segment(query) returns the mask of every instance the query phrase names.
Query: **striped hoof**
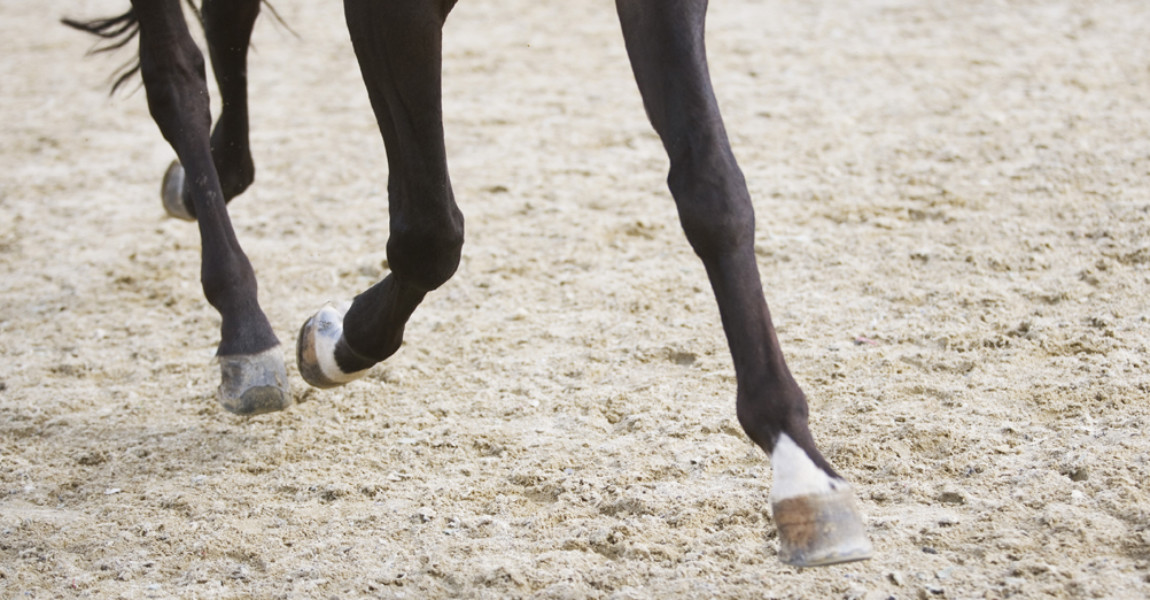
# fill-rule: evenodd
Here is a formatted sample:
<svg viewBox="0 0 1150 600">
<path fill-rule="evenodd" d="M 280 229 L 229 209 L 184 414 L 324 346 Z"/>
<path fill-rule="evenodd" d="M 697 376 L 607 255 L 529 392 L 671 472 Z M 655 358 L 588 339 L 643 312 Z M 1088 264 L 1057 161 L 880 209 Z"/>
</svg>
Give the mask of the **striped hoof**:
<svg viewBox="0 0 1150 600">
<path fill-rule="evenodd" d="M 326 389 L 346 384 L 365 375 L 369 369 L 348 373 L 342 372 L 335 359 L 335 348 L 343 334 L 343 318 L 350 306 L 349 302 L 340 307 L 328 303 L 303 324 L 297 340 L 297 363 L 301 375 L 307 383 L 317 388 Z"/>
<path fill-rule="evenodd" d="M 183 199 L 183 189 L 186 176 L 184 170 L 178 161 L 172 161 L 164 175 L 161 188 L 162 203 L 166 213 L 173 218 L 189 221 L 196 221 L 195 217 L 188 211 Z"/>
<path fill-rule="evenodd" d="M 799 567 L 816 567 L 870 559 L 874 550 L 866 535 L 863 521 L 856 505 L 853 492 L 849 485 L 844 484 L 828 492 L 803 495 L 772 501 L 772 508 L 780 542 L 779 557 L 782 562 Z"/>
<path fill-rule="evenodd" d="M 218 360 L 221 368 L 221 384 L 218 391 L 220 404 L 228 411 L 238 415 L 249 416 L 282 410 L 291 406 L 294 402 L 291 396 L 281 347 L 277 345 L 270 349 L 256 354 L 248 355 L 218 356 Z"/>
</svg>

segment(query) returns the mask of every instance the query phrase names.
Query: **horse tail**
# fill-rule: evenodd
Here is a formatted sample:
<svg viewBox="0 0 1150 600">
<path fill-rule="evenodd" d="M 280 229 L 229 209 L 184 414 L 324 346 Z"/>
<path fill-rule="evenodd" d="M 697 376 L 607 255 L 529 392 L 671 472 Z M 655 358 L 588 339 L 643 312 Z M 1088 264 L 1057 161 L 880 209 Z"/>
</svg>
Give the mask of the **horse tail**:
<svg viewBox="0 0 1150 600">
<path fill-rule="evenodd" d="M 88 54 L 109 52 L 123 47 L 139 36 L 139 20 L 132 8 L 125 13 L 115 17 L 82 21 L 66 18 L 60 19 L 64 25 L 102 38 L 107 41 L 93 48 Z M 138 59 L 121 67 L 112 75 L 115 79 L 110 93 L 115 93 L 118 88 L 139 72 L 140 64 Z M 277 22 L 293 35 L 298 36 L 276 10 L 269 0 L 261 0 L 262 4 L 267 7 Z M 203 20 L 201 9 L 194 0 L 184 0 L 202 26 Z"/>
<path fill-rule="evenodd" d="M 129 9 L 126 13 L 114 17 L 82 21 L 66 18 L 60 19 L 63 24 L 72 28 L 101 37 L 105 42 L 99 44 L 92 49 L 89 54 L 108 52 L 124 47 L 139 35 L 139 21 L 133 9 Z M 138 59 L 121 67 L 112 75 L 116 78 L 111 90 L 112 94 L 140 70 L 140 64 Z"/>
</svg>

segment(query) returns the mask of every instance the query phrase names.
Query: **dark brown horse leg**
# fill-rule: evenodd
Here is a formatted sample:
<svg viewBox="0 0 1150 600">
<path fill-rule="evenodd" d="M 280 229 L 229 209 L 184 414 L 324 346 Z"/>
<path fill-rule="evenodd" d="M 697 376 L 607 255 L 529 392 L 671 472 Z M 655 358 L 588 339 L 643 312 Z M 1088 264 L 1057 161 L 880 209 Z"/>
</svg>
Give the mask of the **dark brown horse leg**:
<svg viewBox="0 0 1150 600">
<path fill-rule="evenodd" d="M 662 140 L 671 162 L 668 180 L 688 241 L 702 260 L 715 293 L 737 376 L 737 414 L 745 432 L 771 456 L 775 477 L 771 499 L 781 542 L 780 559 L 802 567 L 866 559 L 872 553 L 849 487 L 818 451 L 807 426 L 808 403 L 785 363 L 764 297 L 753 248 L 754 214 L 744 179 L 732 153 L 710 83 L 704 47 L 705 0 L 616 0 L 626 45 L 648 116 Z"/>
<path fill-rule="evenodd" d="M 222 101 L 221 111 L 211 136 L 211 151 L 225 201 L 229 201 L 247 189 L 254 179 L 254 164 L 250 153 L 246 61 L 252 30 L 259 13 L 261 0 L 204 0 L 201 11 L 210 58 Z M 195 204 L 191 197 L 191 187 L 187 184 L 186 173 L 177 160 L 172 163 L 164 177 L 162 196 L 164 206 L 169 215 L 188 220 L 195 220 Z"/>
<path fill-rule="evenodd" d="M 351 38 L 388 155 L 390 234 L 387 247 L 390 275 L 355 298 L 348 310 L 327 306 L 303 324 L 296 347 L 300 373 L 312 386 L 331 387 L 351 381 L 398 350 L 406 322 L 427 292 L 436 289 L 450 278 L 458 266 L 464 231 L 463 218 L 455 203 L 448 175 L 443 135 L 440 80 L 442 27 L 453 0 L 345 0 L 345 11 Z"/>
<path fill-rule="evenodd" d="M 178 0 L 133 0 L 133 6 L 140 23 L 140 65 L 150 111 L 161 132 L 172 146 L 187 172 L 186 180 L 199 227 L 202 241 L 201 281 L 206 298 L 222 315 L 221 340 L 218 350 L 222 376 L 219 399 L 225 408 L 238 414 L 254 414 L 282 409 L 291 404 L 281 352 L 269 322 L 258 304 L 256 279 L 251 265 L 237 241 L 226 210 L 225 199 L 212 157 L 209 139 L 210 116 L 203 57 L 190 36 Z"/>
</svg>

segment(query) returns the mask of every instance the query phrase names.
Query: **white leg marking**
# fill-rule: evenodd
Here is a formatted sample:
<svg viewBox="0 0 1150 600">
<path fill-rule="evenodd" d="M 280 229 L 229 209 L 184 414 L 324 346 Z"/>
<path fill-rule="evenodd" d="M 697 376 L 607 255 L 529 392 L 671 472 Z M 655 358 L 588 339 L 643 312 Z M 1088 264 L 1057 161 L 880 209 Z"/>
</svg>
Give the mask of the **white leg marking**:
<svg viewBox="0 0 1150 600">
<path fill-rule="evenodd" d="M 334 356 L 336 344 L 342 336 L 343 328 L 343 318 L 350 307 L 350 303 L 345 303 L 339 308 L 329 303 L 319 310 L 313 318 L 316 326 L 314 339 L 316 359 L 323 374 L 332 382 L 341 384 L 350 382 L 362 376 L 366 370 L 349 373 L 344 373 L 339 367 Z"/>
<path fill-rule="evenodd" d="M 832 477 L 815 465 L 803 449 L 784 433 L 780 435 L 771 456 L 771 461 L 774 473 L 774 483 L 770 497 L 771 503 L 795 497 L 827 493 L 849 486 L 844 480 Z"/>
</svg>

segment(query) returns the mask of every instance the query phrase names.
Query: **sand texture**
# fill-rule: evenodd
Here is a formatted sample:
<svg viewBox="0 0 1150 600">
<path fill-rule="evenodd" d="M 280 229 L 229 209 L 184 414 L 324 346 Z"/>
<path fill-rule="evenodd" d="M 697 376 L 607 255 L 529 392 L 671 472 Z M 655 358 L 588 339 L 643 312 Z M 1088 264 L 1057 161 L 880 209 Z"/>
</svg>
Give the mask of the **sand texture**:
<svg viewBox="0 0 1150 600">
<path fill-rule="evenodd" d="M 332 391 L 308 390 L 291 363 L 295 408 L 247 420 L 224 413 L 215 400 L 219 319 L 200 291 L 198 229 L 163 215 L 157 189 L 172 153 L 151 121 L 137 82 L 109 99 L 110 75 L 132 52 L 84 57 L 94 40 L 58 25 L 59 16 L 106 17 L 126 9 L 122 0 L 3 1 L 0 16 L 0 598 L 597 598 L 1150 598 L 1150 4 L 1144 1 L 714 0 L 707 28 L 712 74 L 732 142 L 756 203 L 756 249 L 769 303 L 790 365 L 811 400 L 811 426 L 826 455 L 856 487 L 877 552 L 872 561 L 803 572 L 780 564 L 767 498 L 773 477 L 765 456 L 748 442 L 735 419 L 733 371 L 705 273 L 684 239 L 665 182 L 667 160 L 644 115 L 611 3 L 605 0 L 462 0 L 445 28 L 444 105 L 452 181 L 468 225 L 460 271 L 417 310 L 399 353 L 358 382 Z M 386 162 L 337 2 L 276 1 L 297 37 L 265 15 L 257 26 L 250 66 L 256 184 L 230 207 L 237 233 L 259 276 L 261 301 L 282 341 L 290 343 L 303 320 L 326 301 L 345 301 L 386 274 Z"/>
</svg>

